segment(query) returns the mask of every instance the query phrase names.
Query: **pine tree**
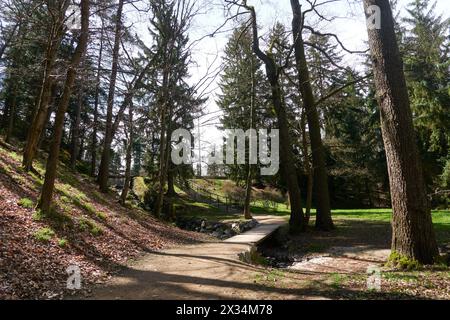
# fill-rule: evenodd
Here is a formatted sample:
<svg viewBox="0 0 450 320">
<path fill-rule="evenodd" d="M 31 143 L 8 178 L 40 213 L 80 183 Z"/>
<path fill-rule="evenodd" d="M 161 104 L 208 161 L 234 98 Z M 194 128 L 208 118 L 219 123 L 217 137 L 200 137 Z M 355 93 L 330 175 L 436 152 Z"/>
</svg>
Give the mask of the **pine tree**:
<svg viewBox="0 0 450 320">
<path fill-rule="evenodd" d="M 433 191 L 439 184 L 439 177 L 442 173 L 445 165 L 449 159 L 450 134 L 448 130 L 450 126 L 450 113 L 448 109 L 450 105 L 450 65 L 449 50 L 450 38 L 449 34 L 450 20 L 445 20 L 434 13 L 435 5 L 430 5 L 430 0 L 415 0 L 407 7 L 408 16 L 402 20 L 404 27 L 403 43 L 402 44 L 407 82 L 410 95 L 415 127 L 420 143 L 420 150 L 424 164 L 425 177 L 428 185 L 433 186 Z"/>
</svg>

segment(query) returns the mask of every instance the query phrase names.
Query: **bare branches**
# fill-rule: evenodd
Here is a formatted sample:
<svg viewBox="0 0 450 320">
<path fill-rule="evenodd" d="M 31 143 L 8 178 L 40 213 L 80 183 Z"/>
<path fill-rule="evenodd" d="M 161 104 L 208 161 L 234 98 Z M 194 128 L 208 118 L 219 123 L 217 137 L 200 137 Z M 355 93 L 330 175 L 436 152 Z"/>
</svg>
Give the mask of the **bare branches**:
<svg viewBox="0 0 450 320">
<path fill-rule="evenodd" d="M 319 99 L 315 104 L 316 106 L 321 104 L 335 95 L 347 88 L 362 81 L 367 79 L 373 76 L 372 72 L 367 75 L 349 82 L 338 88 L 332 91 Z"/>
<path fill-rule="evenodd" d="M 343 50 L 348 53 L 353 54 L 364 54 L 368 52 L 368 49 L 363 51 L 353 50 L 351 50 L 345 47 L 344 45 L 337 35 L 332 33 L 322 33 L 317 31 L 313 28 L 308 26 L 303 26 L 303 28 L 308 30 L 313 34 L 322 37 L 329 37 L 334 38 L 341 48 Z"/>
</svg>

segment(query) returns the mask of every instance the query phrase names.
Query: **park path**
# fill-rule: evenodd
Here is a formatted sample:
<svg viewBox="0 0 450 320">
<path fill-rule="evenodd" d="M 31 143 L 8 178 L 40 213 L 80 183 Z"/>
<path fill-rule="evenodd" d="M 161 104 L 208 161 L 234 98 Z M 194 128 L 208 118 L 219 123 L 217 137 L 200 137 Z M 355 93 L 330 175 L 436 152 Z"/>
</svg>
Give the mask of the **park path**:
<svg viewBox="0 0 450 320">
<path fill-rule="evenodd" d="M 244 233 L 220 242 L 211 242 L 174 248 L 158 252 L 148 254 L 103 285 L 93 290 L 91 298 L 96 299 L 281 299 L 293 299 L 306 298 L 299 291 L 265 285 L 255 281 L 262 273 L 266 272 L 265 269 L 242 262 L 238 255 L 250 251 L 253 246 L 265 238 L 286 222 L 283 218 L 272 216 L 254 216 L 260 223 L 258 227 Z M 315 297 L 307 295 L 310 299 Z"/>
</svg>

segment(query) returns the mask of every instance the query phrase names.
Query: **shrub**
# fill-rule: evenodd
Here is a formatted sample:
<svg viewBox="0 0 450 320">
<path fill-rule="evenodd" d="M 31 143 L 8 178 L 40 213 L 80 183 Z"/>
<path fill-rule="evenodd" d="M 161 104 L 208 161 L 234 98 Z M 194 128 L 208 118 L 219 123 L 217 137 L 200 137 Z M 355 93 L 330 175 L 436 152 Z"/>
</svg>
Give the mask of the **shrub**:
<svg viewBox="0 0 450 320">
<path fill-rule="evenodd" d="M 238 204 L 243 204 L 245 200 L 245 192 L 244 188 L 237 186 L 233 183 L 230 181 L 224 181 L 222 189 L 226 197 L 227 197 L 233 202 L 240 203 Z"/>
</svg>

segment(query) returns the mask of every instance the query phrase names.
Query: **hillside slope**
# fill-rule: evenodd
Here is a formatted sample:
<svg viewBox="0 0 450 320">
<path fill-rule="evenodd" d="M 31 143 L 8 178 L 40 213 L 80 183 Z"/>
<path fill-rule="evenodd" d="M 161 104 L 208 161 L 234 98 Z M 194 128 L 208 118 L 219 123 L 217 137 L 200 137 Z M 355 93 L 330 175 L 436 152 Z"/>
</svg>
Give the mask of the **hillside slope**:
<svg viewBox="0 0 450 320">
<path fill-rule="evenodd" d="M 66 288 L 68 276 L 66 269 L 73 264 L 80 267 L 82 279 L 82 292 L 87 293 L 91 284 L 106 280 L 112 273 L 131 260 L 146 252 L 158 250 L 180 244 L 194 243 L 207 239 L 204 235 L 181 230 L 153 218 L 147 213 L 137 208 L 125 208 L 119 205 L 115 196 L 100 194 L 92 178 L 72 172 L 61 163 L 55 194 L 56 203 L 52 215 L 45 217 L 33 210 L 43 181 L 44 166 L 42 161 L 36 162 L 35 167 L 39 174 L 24 173 L 20 165 L 21 156 L 10 147 L 4 144 L 0 146 L 0 299 L 35 299 L 39 298 L 58 299 L 74 293 Z"/>
</svg>

